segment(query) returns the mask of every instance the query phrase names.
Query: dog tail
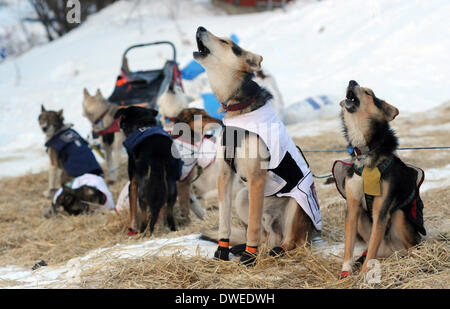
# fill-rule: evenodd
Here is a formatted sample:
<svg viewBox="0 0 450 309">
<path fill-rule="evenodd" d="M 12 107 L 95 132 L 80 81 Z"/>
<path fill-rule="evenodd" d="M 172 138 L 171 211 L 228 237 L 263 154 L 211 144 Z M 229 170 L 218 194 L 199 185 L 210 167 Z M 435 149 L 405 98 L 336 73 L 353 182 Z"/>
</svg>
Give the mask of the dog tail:
<svg viewBox="0 0 450 309">
<path fill-rule="evenodd" d="M 168 193 L 168 187 L 166 179 L 166 172 L 165 168 L 166 164 L 163 160 L 155 160 L 151 165 L 149 171 L 150 175 L 147 186 L 148 190 L 147 199 L 150 207 L 150 211 L 157 210 L 159 211 L 164 205 L 166 201 Z"/>
<path fill-rule="evenodd" d="M 230 239 L 230 245 L 233 246 L 246 243 L 246 230 L 242 228 L 240 228 L 232 227 Z M 216 230 L 205 230 L 201 232 L 201 234 L 200 239 L 213 242 L 218 244 L 218 231 Z"/>
</svg>

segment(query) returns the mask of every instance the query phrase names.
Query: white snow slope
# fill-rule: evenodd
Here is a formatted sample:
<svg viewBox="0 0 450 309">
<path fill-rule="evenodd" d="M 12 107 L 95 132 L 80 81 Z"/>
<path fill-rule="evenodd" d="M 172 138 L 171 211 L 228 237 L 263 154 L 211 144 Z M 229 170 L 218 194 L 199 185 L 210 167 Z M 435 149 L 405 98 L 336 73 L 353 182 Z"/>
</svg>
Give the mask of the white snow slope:
<svg viewBox="0 0 450 309">
<path fill-rule="evenodd" d="M 51 43 L 35 48 L 18 58 L 7 61 L 0 66 L 0 176 L 21 174 L 30 171 L 37 172 L 48 165 L 43 146 L 44 138 L 38 127 L 37 118 L 42 103 L 49 109 L 64 109 L 65 118 L 84 136 L 88 135 L 90 124 L 81 114 L 82 88 L 87 87 L 92 93 L 99 87 L 106 96 L 112 92 L 119 69 L 122 51 L 132 44 L 160 40 L 171 40 L 178 48 L 178 59 L 181 68 L 192 59 L 192 52 L 195 48 L 195 31 L 200 24 L 220 36 L 238 35 L 242 47 L 263 55 L 263 64 L 276 78 L 287 105 L 310 96 L 327 94 L 341 98 L 349 80 L 353 79 L 372 88 L 378 96 L 392 103 L 402 111 L 418 111 L 431 108 L 450 98 L 450 0 L 385 0 L 373 1 L 357 0 L 300 1 L 289 6 L 286 12 L 280 10 L 265 13 L 231 16 L 224 15 L 204 0 L 141 1 L 138 7 L 135 1 L 121 1 L 88 18 L 86 22 L 74 31 Z M 130 55 L 131 69 L 159 68 L 171 51 L 154 48 L 139 51 Z"/>
</svg>

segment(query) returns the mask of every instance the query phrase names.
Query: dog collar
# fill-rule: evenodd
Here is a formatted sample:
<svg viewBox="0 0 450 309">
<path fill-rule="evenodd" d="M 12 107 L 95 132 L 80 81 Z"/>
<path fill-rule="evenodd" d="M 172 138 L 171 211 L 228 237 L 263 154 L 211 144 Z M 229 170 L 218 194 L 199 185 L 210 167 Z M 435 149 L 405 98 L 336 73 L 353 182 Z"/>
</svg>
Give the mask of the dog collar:
<svg viewBox="0 0 450 309">
<path fill-rule="evenodd" d="M 97 119 L 94 123 L 95 125 L 96 123 L 96 125 L 100 123 L 104 117 L 108 112 L 110 108 L 111 107 L 107 107 L 107 108 Z"/>
<path fill-rule="evenodd" d="M 355 147 L 354 147 L 351 145 L 348 146 L 347 151 L 349 154 L 353 155 L 357 156 L 356 157 L 365 155 L 363 156 L 369 155 L 379 148 L 382 144 L 384 141 L 384 139 L 378 143 L 376 143 L 368 144 L 370 145 L 363 147 L 367 149 L 367 151 L 363 151 L 361 148 Z"/>
<path fill-rule="evenodd" d="M 119 125 L 120 118 L 116 118 L 113 123 L 107 128 L 98 132 L 97 133 L 98 136 L 102 136 L 106 134 L 119 132 L 120 130 L 120 123 Z"/>
<path fill-rule="evenodd" d="M 226 111 L 236 111 L 241 110 L 249 106 L 252 102 L 251 100 L 247 100 L 247 101 L 231 105 L 228 106 L 223 103 L 222 104 L 222 108 Z"/>
<path fill-rule="evenodd" d="M 165 123 L 173 123 L 178 119 L 175 117 L 164 117 L 165 121 Z"/>
<path fill-rule="evenodd" d="M 223 102 L 221 102 L 222 108 L 226 111 L 234 111 L 241 110 L 247 107 L 252 103 L 249 99 L 248 101 L 228 106 L 228 102 L 236 98 L 236 97 L 248 83 L 252 80 L 253 76 L 253 74 L 248 74 L 243 84 L 227 99 Z"/>
</svg>

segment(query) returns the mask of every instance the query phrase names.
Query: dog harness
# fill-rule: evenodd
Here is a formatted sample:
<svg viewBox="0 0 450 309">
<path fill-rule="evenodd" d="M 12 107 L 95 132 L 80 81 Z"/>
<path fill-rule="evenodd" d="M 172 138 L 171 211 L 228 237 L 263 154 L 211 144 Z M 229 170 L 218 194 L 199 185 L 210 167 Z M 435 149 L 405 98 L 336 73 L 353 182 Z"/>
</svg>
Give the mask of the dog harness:
<svg viewBox="0 0 450 309">
<path fill-rule="evenodd" d="M 153 126 L 149 127 L 144 127 L 140 128 L 131 134 L 127 137 L 123 144 L 127 151 L 129 157 L 135 162 L 135 151 L 136 147 L 140 145 L 144 141 L 152 136 L 156 135 L 160 135 L 164 136 L 169 139 L 173 142 L 173 140 L 169 133 L 166 132 L 162 127 L 158 126 Z M 181 170 L 183 165 L 183 161 L 180 158 L 176 148 L 172 147 L 172 154 L 169 158 L 169 164 L 174 166 L 174 167 L 178 172 L 176 180 L 179 180 L 181 176 Z"/>
<path fill-rule="evenodd" d="M 58 157 L 62 162 L 63 167 L 70 176 L 77 177 L 87 173 L 99 175 L 103 175 L 103 171 L 94 156 L 86 141 L 74 130 L 69 128 L 58 133 L 45 143 L 46 148 L 53 148 L 58 153 Z"/>
<path fill-rule="evenodd" d="M 417 173 L 416 186 L 412 188 L 410 193 L 406 199 L 398 203 L 395 209 L 402 209 L 404 212 L 406 217 L 413 225 L 417 231 L 426 236 L 426 231 L 423 224 L 423 210 L 424 206 L 419 194 L 420 187 L 424 179 L 424 172 L 420 168 L 407 164 L 406 164 L 409 168 L 413 168 Z M 355 174 L 361 177 L 363 176 L 364 167 L 357 167 L 350 158 L 344 161 L 340 160 L 334 162 L 332 170 L 333 176 L 335 179 L 336 186 L 340 194 L 346 199 L 345 190 L 345 179 L 348 173 L 349 169 L 352 169 Z M 379 171 L 380 177 L 390 168 L 393 166 L 395 160 L 399 159 L 394 153 L 374 168 Z M 365 211 L 371 223 L 373 221 L 372 212 L 375 195 L 365 193 L 364 195 Z M 363 182 L 366 180 L 363 177 Z"/>
<path fill-rule="evenodd" d="M 270 155 L 266 164 L 263 168 L 268 170 L 267 178 L 264 191 L 264 196 L 290 197 L 295 199 L 312 220 L 316 229 L 320 231 L 322 222 L 319 203 L 316 192 L 313 177 L 308 165 L 305 159 L 289 135 L 285 127 L 270 104 L 266 103 L 265 105 L 249 113 L 223 119 L 224 127 L 221 144 L 225 149 L 225 160 L 235 172 L 234 164 L 235 148 L 241 145 L 242 138 L 247 131 L 257 135 L 266 145 Z M 251 148 L 250 153 L 246 155 L 251 157 Z"/>
<path fill-rule="evenodd" d="M 77 189 L 85 185 L 96 188 L 105 195 L 106 201 L 104 205 L 103 205 L 106 209 L 110 210 L 114 210 L 114 202 L 112 194 L 109 190 L 103 178 L 97 175 L 91 174 L 88 173 L 75 178 L 70 182 L 67 186 L 72 189 Z M 55 194 L 53 198 L 53 203 L 55 206 L 58 196 L 62 194 L 63 188 L 59 188 Z"/>
<path fill-rule="evenodd" d="M 167 125 L 172 125 L 171 127 L 165 127 L 165 130 L 170 134 L 183 162 L 182 172 L 180 181 L 184 181 L 191 173 L 196 166 L 199 170 L 199 174 L 196 179 L 197 179 L 204 170 L 214 163 L 216 156 L 216 139 L 214 132 L 210 134 L 205 134 L 199 142 L 194 143 L 190 140 L 186 139 L 181 135 L 173 135 L 173 125 L 178 118 L 174 117 L 165 117 L 163 118 Z"/>
<path fill-rule="evenodd" d="M 174 137 L 174 144 L 177 148 L 180 155 L 183 161 L 182 173 L 180 181 L 184 180 L 189 176 L 196 166 L 203 170 L 204 170 L 214 163 L 216 156 L 216 140 L 214 135 L 205 135 L 199 142 L 195 143 L 185 140 L 181 137 Z"/>
</svg>

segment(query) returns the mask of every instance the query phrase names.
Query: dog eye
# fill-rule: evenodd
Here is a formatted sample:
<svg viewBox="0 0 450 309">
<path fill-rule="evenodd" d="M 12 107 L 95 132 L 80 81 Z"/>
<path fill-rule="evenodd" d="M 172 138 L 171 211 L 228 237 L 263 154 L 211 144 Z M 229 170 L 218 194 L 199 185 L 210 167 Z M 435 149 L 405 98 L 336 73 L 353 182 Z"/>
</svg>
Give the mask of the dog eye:
<svg viewBox="0 0 450 309">
<path fill-rule="evenodd" d="M 228 45 L 228 42 L 224 40 L 220 39 L 220 42 L 224 43 Z"/>
<path fill-rule="evenodd" d="M 368 96 L 372 96 L 370 92 L 366 91 L 365 90 L 365 94 L 370 95 Z"/>
</svg>

